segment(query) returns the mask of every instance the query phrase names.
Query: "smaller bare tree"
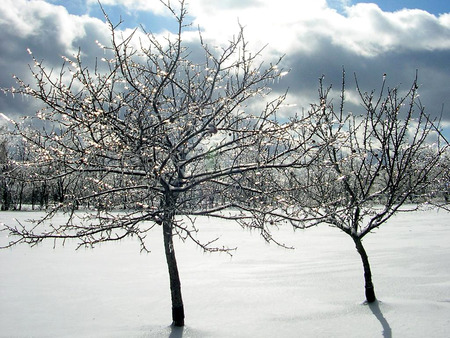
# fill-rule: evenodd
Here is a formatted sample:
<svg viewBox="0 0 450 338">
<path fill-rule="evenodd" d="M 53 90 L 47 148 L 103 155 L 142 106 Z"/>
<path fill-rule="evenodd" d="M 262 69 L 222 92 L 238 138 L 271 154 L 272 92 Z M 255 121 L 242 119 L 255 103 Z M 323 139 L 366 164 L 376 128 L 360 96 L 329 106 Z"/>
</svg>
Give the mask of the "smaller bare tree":
<svg viewBox="0 0 450 338">
<path fill-rule="evenodd" d="M 321 160 L 312 166 L 290 176 L 289 181 L 293 188 L 289 197 L 300 208 L 296 217 L 303 218 L 308 226 L 315 224 L 324 223 L 337 227 L 352 238 L 363 262 L 366 300 L 371 303 L 376 300 L 368 256 L 362 242 L 365 236 L 385 223 L 395 214 L 401 211 L 417 210 L 420 205 L 429 202 L 433 195 L 429 188 L 442 174 L 442 170 L 435 170 L 448 144 L 439 131 L 439 122 L 426 113 L 418 98 L 417 73 L 410 89 L 405 94 L 401 94 L 399 88 L 385 88 L 385 77 L 379 94 L 362 92 L 355 77 L 357 88 L 364 110 L 363 115 L 355 115 L 344 112 L 345 92 L 345 72 L 342 85 L 340 106 L 336 110 L 328 97 L 330 88 L 324 88 L 323 79 L 320 80 L 319 95 L 320 103 L 312 106 L 313 110 L 320 112 L 316 125 L 316 142 L 324 145 Z M 405 207 L 408 202 L 414 203 Z"/>
<path fill-rule="evenodd" d="M 399 88 L 386 88 L 384 79 L 379 94 L 362 92 L 356 83 L 364 111 L 361 115 L 344 112 L 345 94 L 345 76 L 344 72 L 339 108 L 335 108 L 329 97 L 331 87 L 325 87 L 321 77 L 319 87 L 319 103 L 312 105 L 308 126 L 302 125 L 300 131 L 308 130 L 315 135 L 304 143 L 316 151 L 308 166 L 278 170 L 273 178 L 258 181 L 259 186 L 265 185 L 266 197 L 265 202 L 248 208 L 255 217 L 250 226 L 266 227 L 287 220 L 296 228 L 305 228 L 324 223 L 340 229 L 352 238 L 363 263 L 366 300 L 371 303 L 376 300 L 369 259 L 362 242 L 365 236 L 385 223 L 395 214 L 401 211 L 414 211 L 437 196 L 434 191 L 435 184 L 445 173 L 440 162 L 448 147 L 448 143 L 439 131 L 439 121 L 431 118 L 425 111 L 418 98 L 417 75 L 409 91 L 401 95 Z"/>
</svg>

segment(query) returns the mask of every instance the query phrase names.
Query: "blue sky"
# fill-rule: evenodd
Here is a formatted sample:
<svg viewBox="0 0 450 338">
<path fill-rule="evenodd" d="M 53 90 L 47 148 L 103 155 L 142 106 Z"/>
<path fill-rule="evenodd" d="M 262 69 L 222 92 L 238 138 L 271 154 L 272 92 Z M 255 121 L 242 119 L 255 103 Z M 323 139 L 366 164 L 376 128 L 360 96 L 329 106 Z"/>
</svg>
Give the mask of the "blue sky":
<svg viewBox="0 0 450 338">
<path fill-rule="evenodd" d="M 384 11 L 395 11 L 400 10 L 404 8 L 415 9 L 422 9 L 436 15 L 449 12 L 450 8 L 450 4 L 448 0 L 385 0 L 379 0 L 377 1 L 353 1 L 353 3 L 362 2 L 374 2 L 378 4 L 380 8 Z"/>
<path fill-rule="evenodd" d="M 348 72 L 348 110 L 356 109 L 358 105 L 352 73 L 357 74 L 361 86 L 368 91 L 379 88 L 383 73 L 388 74 L 388 85 L 408 89 L 418 69 L 421 99 L 428 111 L 436 116 L 443 110 L 443 120 L 450 130 L 450 24 L 450 1 L 434 0 L 386 0 L 382 1 L 312 0 L 189 0 L 188 10 L 194 27 L 200 26 L 204 38 L 216 43 L 227 41 L 238 29 L 238 22 L 245 26 L 246 38 L 255 49 L 268 44 L 264 54 L 269 61 L 285 53 L 284 66 L 292 70 L 275 89 L 281 92 L 290 87 L 288 101 L 300 108 L 307 107 L 316 99 L 318 78 L 323 74 L 327 83 L 339 87 L 342 67 Z M 28 64 L 31 59 L 26 51 L 29 47 L 35 56 L 44 60 L 51 67 L 58 67 L 61 63 L 61 55 L 72 56 L 80 47 L 86 58 L 95 58 L 99 53 L 95 40 L 108 44 L 109 34 L 104 24 L 104 19 L 96 0 L 2 0 L 0 14 L 0 41 L 2 48 L 0 55 L 0 87 L 13 86 L 12 73 L 29 80 Z M 157 0 L 103 0 L 102 4 L 112 20 L 116 22 L 121 16 L 124 21 L 121 29 L 134 28 L 141 24 L 148 30 L 158 33 L 174 29 L 175 23 Z M 0 112 L 12 116 L 29 113 L 32 108 L 27 100 L 15 100 L 7 96 L 0 96 Z"/>
</svg>

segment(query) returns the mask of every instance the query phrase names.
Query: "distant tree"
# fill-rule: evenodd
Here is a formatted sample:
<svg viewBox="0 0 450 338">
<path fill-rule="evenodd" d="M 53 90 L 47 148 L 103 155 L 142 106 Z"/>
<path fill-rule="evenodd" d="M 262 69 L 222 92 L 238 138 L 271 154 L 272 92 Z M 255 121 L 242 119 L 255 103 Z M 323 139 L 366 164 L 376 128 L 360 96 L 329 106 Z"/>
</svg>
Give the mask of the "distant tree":
<svg viewBox="0 0 450 338">
<path fill-rule="evenodd" d="M 450 211 L 450 152 L 450 148 L 447 148 L 447 151 L 442 156 L 438 165 L 435 169 L 435 171 L 439 171 L 441 173 L 439 177 L 440 179 L 433 182 L 430 189 L 429 189 L 434 196 L 433 204 L 438 207 Z"/>
<path fill-rule="evenodd" d="M 1 127 L 0 130 L 0 192 L 0 196 L 1 210 L 10 210 L 13 204 L 12 197 L 12 192 L 11 181 L 8 177 L 8 173 L 11 169 L 10 156 L 8 146 L 9 141 L 7 135 L 5 127 Z"/>
<path fill-rule="evenodd" d="M 235 219 L 249 217 L 242 213 L 222 213 L 225 209 L 235 206 L 233 194 L 247 173 L 268 169 L 302 165 L 302 141 L 285 132 L 291 123 L 279 124 L 274 116 L 285 99 L 283 95 L 261 105 L 261 98 L 271 91 L 266 87 L 285 73 L 279 67 L 281 58 L 271 65 L 260 60 L 262 50 L 251 53 L 241 29 L 226 45 L 211 48 L 200 36 L 201 58 L 198 50 L 183 41 L 186 15 L 185 0 L 180 0 L 175 8 L 168 1 L 165 5 L 178 22 L 178 32 L 161 39 L 151 33 L 136 31 L 126 35 L 105 16 L 111 33 L 111 46 L 100 46 L 104 51 L 104 57 L 92 67 L 85 66 L 81 51 L 72 58 L 67 58 L 59 71 L 46 69 L 44 63 L 33 57 L 34 63 L 30 69 L 37 83 L 30 85 L 17 78 L 18 87 L 8 91 L 34 97 L 45 106 L 32 119 L 34 124 L 16 124 L 17 131 L 37 157 L 35 162 L 27 165 L 35 168 L 41 182 L 70 181 L 73 187 L 48 210 L 48 214 L 30 227 L 6 225 L 4 230 L 16 238 L 9 246 L 19 243 L 34 245 L 44 240 L 78 239 L 81 246 L 93 246 L 97 243 L 120 240 L 128 236 L 139 238 L 142 250 L 147 250 L 145 240 L 148 230 L 161 224 L 170 279 L 173 325 L 184 326 L 184 311 L 179 274 L 175 255 L 173 237 L 189 238 L 206 251 L 230 251 L 225 247 L 214 246 L 215 239 L 207 243 L 199 242 L 195 220 L 182 215 L 205 215 Z M 48 226 L 46 221 L 61 210 L 68 212 L 67 223 Z M 98 212 L 75 212 L 81 206 L 97 207 Z M 260 150 L 264 150 L 263 156 L 257 156 Z M 127 209 L 114 213 L 125 205 Z"/>
<path fill-rule="evenodd" d="M 442 192 L 444 196 L 445 201 L 447 210 L 450 210 L 449 206 L 450 204 L 450 151 L 447 151 L 447 153 L 444 161 L 442 166 L 443 168 L 444 176 L 439 187 Z"/>
</svg>

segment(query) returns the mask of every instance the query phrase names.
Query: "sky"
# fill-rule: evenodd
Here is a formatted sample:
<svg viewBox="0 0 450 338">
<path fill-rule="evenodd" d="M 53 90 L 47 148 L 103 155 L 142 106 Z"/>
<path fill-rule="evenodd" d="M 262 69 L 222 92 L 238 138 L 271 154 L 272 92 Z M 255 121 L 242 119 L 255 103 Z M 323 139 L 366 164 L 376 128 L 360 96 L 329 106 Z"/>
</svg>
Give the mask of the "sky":
<svg viewBox="0 0 450 338">
<path fill-rule="evenodd" d="M 189 19 L 195 29 L 199 26 L 205 39 L 219 43 L 225 42 L 238 32 L 239 24 L 244 25 L 246 39 L 255 50 L 267 44 L 264 55 L 270 62 L 285 54 L 283 66 L 291 71 L 273 90 L 281 92 L 289 88 L 288 103 L 299 109 L 308 108 L 311 103 L 317 100 L 318 78 L 324 75 L 326 85 L 333 85 L 337 94 L 341 82 L 342 68 L 346 70 L 347 110 L 354 110 L 360 107 L 355 89 L 354 73 L 363 91 L 380 90 L 383 74 L 387 74 L 387 86 L 408 90 L 418 70 L 420 100 L 430 114 L 442 117 L 443 124 L 446 128 L 446 135 L 450 135 L 450 2 L 439 0 L 396 0 L 372 1 L 332 0 L 223 0 L 219 1 L 203 0 L 188 0 Z M 108 43 L 109 33 L 104 23 L 104 17 L 96 0 L 3 0 L 0 5 L 0 88 L 13 86 L 12 74 L 30 80 L 28 64 L 32 62 L 26 49 L 31 49 L 36 59 L 45 60 L 47 66 L 58 68 L 62 62 L 61 55 L 70 57 L 80 48 L 86 58 L 102 55 L 95 40 Z M 176 28 L 175 22 L 157 0 L 102 0 L 101 4 L 113 22 L 123 19 L 122 30 L 129 30 L 141 25 L 147 30 L 159 35 Z M 26 113 L 30 115 L 31 103 L 27 100 L 0 95 L 0 112 L 11 117 Z"/>
</svg>

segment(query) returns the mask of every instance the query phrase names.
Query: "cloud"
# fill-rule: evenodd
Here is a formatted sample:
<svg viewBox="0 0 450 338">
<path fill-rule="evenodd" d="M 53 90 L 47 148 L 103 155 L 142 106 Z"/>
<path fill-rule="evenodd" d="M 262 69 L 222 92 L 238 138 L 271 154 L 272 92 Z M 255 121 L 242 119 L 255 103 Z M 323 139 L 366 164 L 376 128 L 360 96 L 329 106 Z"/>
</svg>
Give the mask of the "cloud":
<svg viewBox="0 0 450 338">
<path fill-rule="evenodd" d="M 98 20 L 92 18 L 75 16 L 70 15 L 64 7 L 51 5 L 43 1 L 6 0 L 2 3 L 4 11 L 1 18 L 0 24 L 2 28 L 3 36 L 7 35 L 10 43 L 15 39 L 22 41 L 28 41 L 28 43 L 36 45 L 46 45 L 50 42 L 54 46 L 55 42 L 60 47 L 67 49 L 73 48 L 73 42 L 86 36 L 86 31 L 85 26 L 88 22 L 92 23 Z"/>
<path fill-rule="evenodd" d="M 448 26 L 443 24 L 437 17 L 422 10 L 403 10 L 392 13 L 388 12 L 383 12 L 376 4 L 370 4 L 362 3 L 346 8 L 346 16 L 341 19 L 333 28 L 333 38 L 334 42 L 340 45 L 345 46 L 363 56 L 375 56 L 393 50 L 427 50 L 450 49 L 450 30 Z"/>
<path fill-rule="evenodd" d="M 224 37 L 225 33 L 229 35 L 236 26 L 237 20 L 246 27 L 249 40 L 259 43 L 269 43 L 272 48 L 285 52 L 307 51 L 312 52 L 318 52 L 316 41 L 323 37 L 328 37 L 333 44 L 342 46 L 362 56 L 375 56 L 385 52 L 397 49 L 418 50 L 426 49 L 431 50 L 450 48 L 450 20 L 447 15 L 443 15 L 439 18 L 422 10 L 403 10 L 392 13 L 383 11 L 374 3 L 360 3 L 353 6 L 346 6 L 343 14 L 328 6 L 326 1 L 300 1 L 294 2 L 287 0 L 272 1 L 268 0 L 250 1 L 243 1 L 239 8 L 232 5 L 233 1 L 223 2 L 221 6 L 216 6 L 214 2 L 198 0 L 191 2 L 195 21 L 211 36 Z"/>
<path fill-rule="evenodd" d="M 273 1 L 265 0 L 241 2 L 239 10 L 230 2 L 225 2 L 219 7 L 201 0 L 192 0 L 192 12 L 195 16 L 195 22 L 199 23 L 208 38 L 225 41 L 237 28 L 237 14 L 240 23 L 245 26 L 246 38 L 254 49 L 267 43 L 268 47 L 264 52 L 270 56 L 286 54 L 284 65 L 293 70 L 280 84 L 280 93 L 287 85 L 290 89 L 289 100 L 298 106 L 308 108 L 310 102 L 316 99 L 318 79 L 324 73 L 326 83 L 331 84 L 336 88 L 334 92 L 338 98 L 343 66 L 347 71 L 348 110 L 358 109 L 354 72 L 363 90 L 369 91 L 380 88 L 383 74 L 388 73 L 388 85 L 405 91 L 409 89 L 418 69 L 422 103 L 427 107 L 430 113 L 439 114 L 444 103 L 444 117 L 450 121 L 450 87 L 447 80 L 450 75 L 450 14 L 443 14 L 438 17 L 422 10 L 403 10 L 395 12 L 384 12 L 376 4 L 364 3 L 348 6 L 346 1 L 340 2 L 341 11 L 331 8 L 326 1 L 299 1 L 295 2 L 284 0 Z"/>
<path fill-rule="evenodd" d="M 194 19 L 194 24 L 201 27 L 207 37 L 223 40 L 238 30 L 238 23 L 245 27 L 247 39 L 252 45 L 261 46 L 268 43 L 271 48 L 283 53 L 301 48 L 310 50 L 313 43 L 311 36 L 312 28 L 316 27 L 320 17 L 327 14 L 331 16 L 337 14 L 335 10 L 328 8 L 325 0 L 307 1 L 299 1 L 279 0 L 275 1 L 259 0 L 243 1 L 237 6 L 235 1 L 222 1 L 220 6 L 216 6 L 216 2 L 204 0 L 192 0 L 190 4 L 190 11 Z"/>
<path fill-rule="evenodd" d="M 0 13 L 0 43 L 2 47 L 2 52 L 0 58 L 0 69 L 2 76 L 0 87 L 11 87 L 14 83 L 12 75 L 18 76 L 27 82 L 33 81 L 27 65 L 32 62 L 27 50 L 29 49 L 38 60 L 43 60 L 43 64 L 49 69 L 61 67 L 62 61 L 61 56 L 71 56 L 77 53 L 80 46 L 85 55 L 91 55 L 98 54 L 99 50 L 94 40 L 109 41 L 110 37 L 106 25 L 99 20 L 91 17 L 70 15 L 64 7 L 52 5 L 44 1 L 4 0 L 2 3 L 3 9 Z M 25 112 L 30 113 L 31 102 L 24 100 L 14 100 L 9 96 L 0 98 L 0 111 L 21 114 Z"/>
<path fill-rule="evenodd" d="M 188 11 L 194 28 L 200 25 L 203 37 L 213 43 L 227 42 L 239 29 L 239 24 L 245 26 L 245 35 L 251 49 L 256 50 L 268 44 L 263 54 L 272 60 L 285 53 L 284 66 L 293 70 L 280 83 L 274 84 L 276 91 L 283 92 L 286 87 L 290 88 L 289 101 L 301 109 L 316 99 L 318 79 L 324 73 L 326 83 L 334 85 L 336 95 L 341 82 L 342 67 L 346 68 L 349 105 L 348 109 L 357 108 L 353 73 L 356 73 L 363 89 L 368 91 L 379 88 L 383 74 L 387 72 L 389 86 L 399 86 L 406 89 L 410 86 L 418 68 L 421 87 L 421 99 L 431 112 L 438 113 L 444 103 L 444 118 L 450 121 L 450 86 L 447 81 L 450 76 L 450 13 L 436 16 L 420 10 L 403 10 L 395 12 L 384 12 L 376 4 L 362 3 L 351 6 L 349 1 L 343 0 L 330 1 L 252 0 L 223 0 L 218 2 L 207 0 L 189 0 Z M 0 14 L 1 43 L 0 70 L 3 75 L 0 87 L 11 86 L 13 81 L 8 77 L 13 73 L 23 77 L 29 73 L 25 65 L 31 61 L 25 49 L 30 48 L 38 59 L 44 59 L 51 68 L 61 64 L 61 55 L 71 56 L 80 46 L 87 60 L 101 54 L 94 40 L 107 44 L 110 38 L 109 33 L 103 21 L 86 15 L 80 16 L 69 14 L 64 7 L 56 6 L 44 1 L 4 0 Z M 143 11 L 154 14 L 167 15 L 159 1 L 137 0 L 102 0 L 103 6 L 115 6 L 119 9 L 132 12 Z M 15 101 L 10 98 L 0 97 L 0 112 L 26 111 L 29 104 Z M 96 0 L 86 0 L 91 9 L 98 5 Z M 191 31 L 186 37 L 188 41 L 195 33 Z"/>
</svg>

